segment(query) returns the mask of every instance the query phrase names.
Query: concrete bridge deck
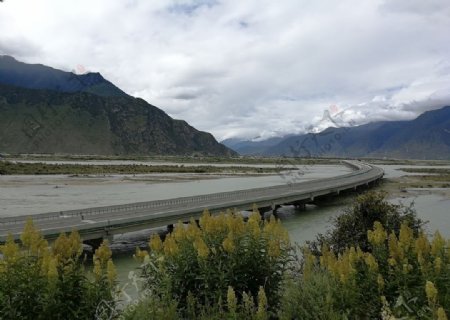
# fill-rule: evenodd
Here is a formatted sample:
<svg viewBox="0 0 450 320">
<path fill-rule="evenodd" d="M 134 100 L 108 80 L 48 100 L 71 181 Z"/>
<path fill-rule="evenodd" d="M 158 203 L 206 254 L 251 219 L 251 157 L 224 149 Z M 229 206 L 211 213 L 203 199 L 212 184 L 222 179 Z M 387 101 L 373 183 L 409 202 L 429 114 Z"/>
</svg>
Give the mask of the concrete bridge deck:
<svg viewBox="0 0 450 320">
<path fill-rule="evenodd" d="M 70 232 L 74 229 L 78 230 L 83 240 L 89 240 L 105 238 L 117 234 L 173 224 L 179 221 L 188 221 L 191 217 L 198 218 L 206 207 L 212 213 L 216 213 L 229 208 L 235 208 L 239 210 L 250 210 L 255 203 L 259 208 L 275 208 L 280 205 L 287 204 L 298 204 L 312 202 L 315 198 L 326 195 L 335 195 L 345 190 L 355 189 L 360 186 L 367 185 L 382 178 L 384 173 L 382 169 L 359 161 L 347 161 L 343 163 L 355 169 L 351 173 L 335 177 L 263 188 L 258 188 L 171 199 L 102 207 L 38 214 L 27 216 L 0 218 L 0 242 L 4 242 L 8 234 L 12 234 L 14 238 L 18 239 L 27 219 L 31 217 L 36 225 L 47 239 L 53 240 L 62 232 Z"/>
</svg>

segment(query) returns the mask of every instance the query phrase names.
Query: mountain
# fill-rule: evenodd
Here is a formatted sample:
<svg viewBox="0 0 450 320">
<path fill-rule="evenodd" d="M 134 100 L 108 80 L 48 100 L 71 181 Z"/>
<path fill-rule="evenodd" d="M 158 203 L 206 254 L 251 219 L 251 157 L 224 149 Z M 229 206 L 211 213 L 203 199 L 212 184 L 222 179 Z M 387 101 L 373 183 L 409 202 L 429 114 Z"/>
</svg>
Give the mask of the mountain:
<svg viewBox="0 0 450 320">
<path fill-rule="evenodd" d="M 436 110 L 425 112 L 416 119 L 403 124 L 401 130 L 397 130 L 385 143 L 382 148 L 373 151 L 371 156 L 386 156 L 386 154 L 399 158 L 402 157 L 420 159 L 450 159 L 450 106 Z"/>
<path fill-rule="evenodd" d="M 184 121 L 173 119 L 163 111 L 141 99 L 129 96 L 98 74 L 76 75 L 40 65 L 29 65 L 21 63 L 10 57 L 3 56 L 0 61 L 0 152 L 9 153 L 51 153 L 117 155 L 188 155 L 233 156 L 237 154 L 216 141 L 211 134 L 197 130 Z"/>
<path fill-rule="evenodd" d="M 77 75 L 71 72 L 66 72 L 39 64 L 28 64 L 21 62 L 10 56 L 0 56 L 0 83 L 31 89 L 47 89 L 62 92 L 88 92 L 103 96 L 127 96 L 124 92 L 102 77 L 100 73 L 89 73 L 81 75 Z"/>
<path fill-rule="evenodd" d="M 232 138 L 221 141 L 221 143 L 240 154 L 245 155 L 262 155 L 266 149 L 275 145 L 282 141 L 285 138 L 279 137 L 276 137 L 265 140 L 259 141 L 243 140 Z"/>
<path fill-rule="evenodd" d="M 390 121 L 376 122 L 353 127 L 328 128 L 320 133 L 312 133 L 287 137 L 275 145 L 265 148 L 261 151 L 261 155 L 270 156 L 311 157 L 378 157 L 417 159 L 450 159 L 450 105 L 437 110 L 427 111 L 412 121 Z"/>
</svg>

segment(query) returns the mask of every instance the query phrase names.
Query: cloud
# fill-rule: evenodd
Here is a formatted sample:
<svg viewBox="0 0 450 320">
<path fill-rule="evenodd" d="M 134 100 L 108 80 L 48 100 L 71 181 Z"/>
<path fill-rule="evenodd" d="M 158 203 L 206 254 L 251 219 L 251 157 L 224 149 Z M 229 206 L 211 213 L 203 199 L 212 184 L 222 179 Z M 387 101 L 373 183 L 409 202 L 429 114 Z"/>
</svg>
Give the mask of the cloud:
<svg viewBox="0 0 450 320">
<path fill-rule="evenodd" d="M 39 52 L 39 47 L 31 43 L 24 39 L 16 38 L 12 39 L 5 38 L 0 44 L 0 54 L 3 55 L 18 56 L 23 57 L 32 56 Z"/>
<path fill-rule="evenodd" d="M 0 34 L 0 50 L 28 62 L 42 63 L 70 71 L 81 65 L 90 70 L 99 72 L 130 94 L 144 98 L 176 118 L 183 119 L 199 129 L 211 132 L 219 139 L 234 137 L 269 137 L 315 130 L 320 126 L 323 112 L 334 104 L 343 111 L 343 121 L 359 123 L 378 120 L 409 119 L 426 110 L 450 104 L 450 25 L 448 0 L 431 0 L 425 3 L 417 0 L 317 1 L 295 0 L 280 1 L 262 0 L 234 1 L 190 0 L 168 1 L 146 1 L 132 0 L 112 2 L 107 0 L 67 2 L 16 0 L 0 3 L 0 28 L 9 32 Z"/>
<path fill-rule="evenodd" d="M 450 11 L 450 7 L 448 2 L 439 0 L 430 0 L 426 1 L 416 0 L 386 0 L 380 7 L 380 9 L 388 13 L 390 12 L 399 13 L 404 13 L 422 15 L 426 15 L 441 14 L 445 11 L 447 15 Z"/>
<path fill-rule="evenodd" d="M 386 95 L 375 96 L 372 100 L 355 105 L 331 105 L 324 113 L 321 117 L 315 117 L 310 125 L 304 131 L 319 132 L 331 126 L 336 127 L 344 127 L 365 124 L 369 122 L 380 121 L 409 120 L 414 119 L 417 115 L 426 111 L 436 109 L 449 104 L 450 100 L 450 73 L 443 73 L 442 70 L 447 69 L 448 65 L 439 65 L 435 71 L 434 76 L 430 76 L 418 79 L 408 86 L 396 88 L 392 90 L 388 90 Z"/>
</svg>

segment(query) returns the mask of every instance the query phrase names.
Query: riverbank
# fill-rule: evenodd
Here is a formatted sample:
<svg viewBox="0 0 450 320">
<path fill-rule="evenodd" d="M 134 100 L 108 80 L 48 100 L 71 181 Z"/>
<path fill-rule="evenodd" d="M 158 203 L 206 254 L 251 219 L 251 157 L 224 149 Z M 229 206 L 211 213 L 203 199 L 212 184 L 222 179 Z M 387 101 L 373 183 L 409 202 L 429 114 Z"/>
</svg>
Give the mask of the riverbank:
<svg viewBox="0 0 450 320">
<path fill-rule="evenodd" d="M 2 154 L 4 160 L 20 160 L 43 161 L 128 161 L 151 162 L 167 162 L 185 164 L 253 164 L 259 165 L 262 164 L 283 164 L 288 165 L 297 164 L 302 165 L 325 164 L 339 164 L 344 159 L 336 158 L 310 158 L 288 157 L 264 157 L 250 156 L 228 157 L 189 156 L 132 156 L 134 155 L 125 156 L 84 155 L 44 154 Z"/>
<path fill-rule="evenodd" d="M 446 166 L 441 168 L 435 167 L 426 167 L 419 166 L 415 167 L 403 167 L 397 168 L 395 173 L 387 171 L 384 179 L 378 188 L 380 190 L 387 191 L 389 198 L 402 198 L 415 197 L 419 195 L 435 194 L 444 198 L 450 199 L 450 167 Z"/>
<path fill-rule="evenodd" d="M 222 166 L 200 165 L 196 166 L 174 165 L 132 164 L 113 165 L 109 164 L 101 164 L 103 165 L 91 164 L 61 163 L 30 162 L 0 161 L 0 175 L 83 175 L 116 174 L 139 174 L 162 173 L 214 173 L 237 174 L 260 174 L 264 173 L 273 174 L 280 172 L 280 170 L 298 170 L 294 167 L 279 168 L 277 167 L 261 167 L 239 166 Z"/>
</svg>

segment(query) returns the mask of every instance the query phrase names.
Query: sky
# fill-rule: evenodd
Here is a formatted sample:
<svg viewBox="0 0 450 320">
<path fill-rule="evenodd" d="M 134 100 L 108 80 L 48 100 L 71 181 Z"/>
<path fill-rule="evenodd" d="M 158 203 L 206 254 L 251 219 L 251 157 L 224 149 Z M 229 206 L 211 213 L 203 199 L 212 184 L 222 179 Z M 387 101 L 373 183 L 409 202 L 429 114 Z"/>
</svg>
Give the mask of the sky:
<svg viewBox="0 0 450 320">
<path fill-rule="evenodd" d="M 324 112 L 335 115 L 343 125 L 353 125 L 382 120 L 411 120 L 424 111 L 450 105 L 450 0 L 313 0 L 242 0 L 238 1 L 202 0 L 163 1 L 159 0 L 76 0 L 4 0 L 0 5 L 0 54 L 7 54 L 27 63 L 40 63 L 60 69 L 82 73 L 86 71 L 98 72 L 129 94 L 141 98 L 162 109 L 174 118 L 186 120 L 197 129 L 210 132 L 219 140 L 228 138 L 261 139 L 323 129 L 329 122 L 322 121 Z"/>
</svg>

